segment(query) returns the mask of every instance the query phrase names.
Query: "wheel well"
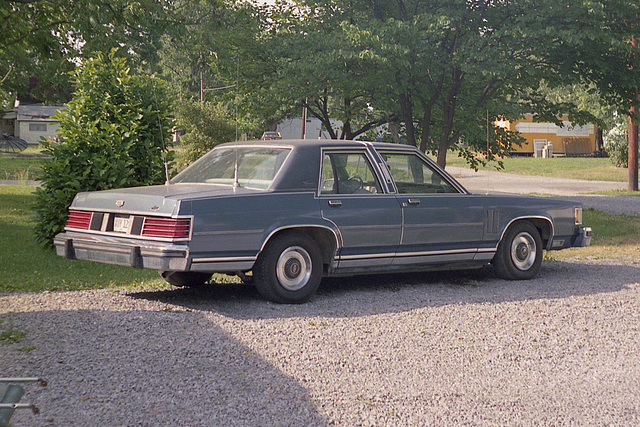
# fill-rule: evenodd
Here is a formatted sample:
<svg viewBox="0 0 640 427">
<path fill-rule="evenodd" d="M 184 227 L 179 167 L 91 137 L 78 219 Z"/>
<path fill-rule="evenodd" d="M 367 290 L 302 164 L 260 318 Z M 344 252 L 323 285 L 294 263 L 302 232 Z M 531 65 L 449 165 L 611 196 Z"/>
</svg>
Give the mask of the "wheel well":
<svg viewBox="0 0 640 427">
<path fill-rule="evenodd" d="M 523 218 L 516 221 L 509 225 L 510 228 L 514 224 L 520 222 L 528 222 L 532 224 L 536 228 L 540 234 L 541 239 L 543 244 L 543 248 L 547 248 L 549 241 L 552 237 L 553 229 L 551 222 L 547 219 L 543 218 Z"/>
<path fill-rule="evenodd" d="M 327 266 L 331 264 L 337 247 L 336 236 L 331 230 L 320 227 L 297 227 L 293 228 L 288 228 L 280 230 L 270 236 L 263 248 L 275 237 L 284 234 L 288 234 L 303 233 L 312 239 L 317 243 L 322 255 L 322 259 L 323 265 Z"/>
</svg>

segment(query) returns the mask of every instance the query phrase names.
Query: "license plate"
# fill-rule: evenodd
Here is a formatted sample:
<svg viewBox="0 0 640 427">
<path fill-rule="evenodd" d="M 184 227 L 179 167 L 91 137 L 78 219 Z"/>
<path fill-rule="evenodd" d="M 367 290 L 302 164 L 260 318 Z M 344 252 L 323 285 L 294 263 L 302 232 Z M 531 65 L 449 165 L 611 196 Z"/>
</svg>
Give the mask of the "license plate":
<svg viewBox="0 0 640 427">
<path fill-rule="evenodd" d="M 114 232 L 129 233 L 130 227 L 130 216 L 116 216 L 114 219 L 114 224 L 113 228 Z"/>
</svg>

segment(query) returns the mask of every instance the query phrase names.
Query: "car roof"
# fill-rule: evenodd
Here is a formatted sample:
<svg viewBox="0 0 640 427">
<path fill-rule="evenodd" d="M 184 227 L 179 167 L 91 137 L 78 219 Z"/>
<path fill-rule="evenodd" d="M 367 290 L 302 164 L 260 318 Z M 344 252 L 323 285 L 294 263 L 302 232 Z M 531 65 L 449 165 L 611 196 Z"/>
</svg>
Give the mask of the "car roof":
<svg viewBox="0 0 640 427">
<path fill-rule="evenodd" d="M 317 148 L 325 147 L 336 148 L 361 148 L 369 145 L 377 149 L 400 149 L 415 150 L 416 148 L 412 146 L 398 143 L 392 143 L 374 142 L 354 140 L 313 139 L 283 139 L 279 140 L 261 140 L 239 141 L 222 144 L 218 146 L 263 146 L 286 147 L 296 148 L 300 147 Z"/>
<path fill-rule="evenodd" d="M 232 147 L 278 147 L 291 149 L 291 154 L 288 158 L 272 184 L 271 189 L 277 191 L 316 191 L 318 184 L 318 175 L 320 170 L 321 158 L 320 152 L 324 148 L 346 149 L 353 148 L 364 148 L 371 145 L 376 149 L 412 150 L 416 151 L 415 147 L 399 144 L 375 143 L 363 141 L 318 139 L 292 140 L 263 140 L 243 141 L 220 144 L 215 148 Z"/>
</svg>

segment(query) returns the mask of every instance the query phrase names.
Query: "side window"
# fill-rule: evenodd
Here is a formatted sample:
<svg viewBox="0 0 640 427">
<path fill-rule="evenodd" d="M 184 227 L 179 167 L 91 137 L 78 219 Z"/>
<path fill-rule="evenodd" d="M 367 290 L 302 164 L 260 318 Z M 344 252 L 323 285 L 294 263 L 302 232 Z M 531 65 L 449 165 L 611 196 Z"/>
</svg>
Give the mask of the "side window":
<svg viewBox="0 0 640 427">
<path fill-rule="evenodd" d="M 322 173 L 322 178 L 320 192 L 322 194 L 374 194 L 382 192 L 381 187 L 371 166 L 364 153 L 341 153 L 325 153 L 323 160 Z"/>
<path fill-rule="evenodd" d="M 458 193 L 458 191 L 443 178 L 438 171 L 433 169 L 417 155 L 410 153 L 382 153 L 389 169 L 390 173 L 396 184 L 399 193 L 404 194 L 450 193 Z"/>
</svg>

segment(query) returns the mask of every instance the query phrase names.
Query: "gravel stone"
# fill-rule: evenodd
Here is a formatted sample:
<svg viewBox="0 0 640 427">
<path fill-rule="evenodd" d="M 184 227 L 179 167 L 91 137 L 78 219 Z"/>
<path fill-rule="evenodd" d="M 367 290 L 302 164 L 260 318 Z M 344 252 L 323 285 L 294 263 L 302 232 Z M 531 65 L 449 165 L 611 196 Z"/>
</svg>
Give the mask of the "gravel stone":
<svg viewBox="0 0 640 427">
<path fill-rule="evenodd" d="M 33 402 L 41 408 L 39 416 L 19 409 L 11 420 L 16 426 L 116 425 L 131 426 L 185 425 L 292 426 L 357 425 L 361 426 L 476 425 L 640 425 L 640 262 L 591 261 L 544 262 L 540 276 L 534 280 L 513 282 L 496 279 L 491 271 L 367 276 L 325 280 L 316 296 L 306 305 L 278 305 L 262 300 L 251 286 L 222 284 L 195 289 L 142 290 L 97 290 L 0 295 L 0 331 L 13 328 L 27 335 L 16 344 L 0 344 L 1 376 L 39 376 L 49 380 L 49 386 L 27 385 L 23 402 Z"/>
</svg>

